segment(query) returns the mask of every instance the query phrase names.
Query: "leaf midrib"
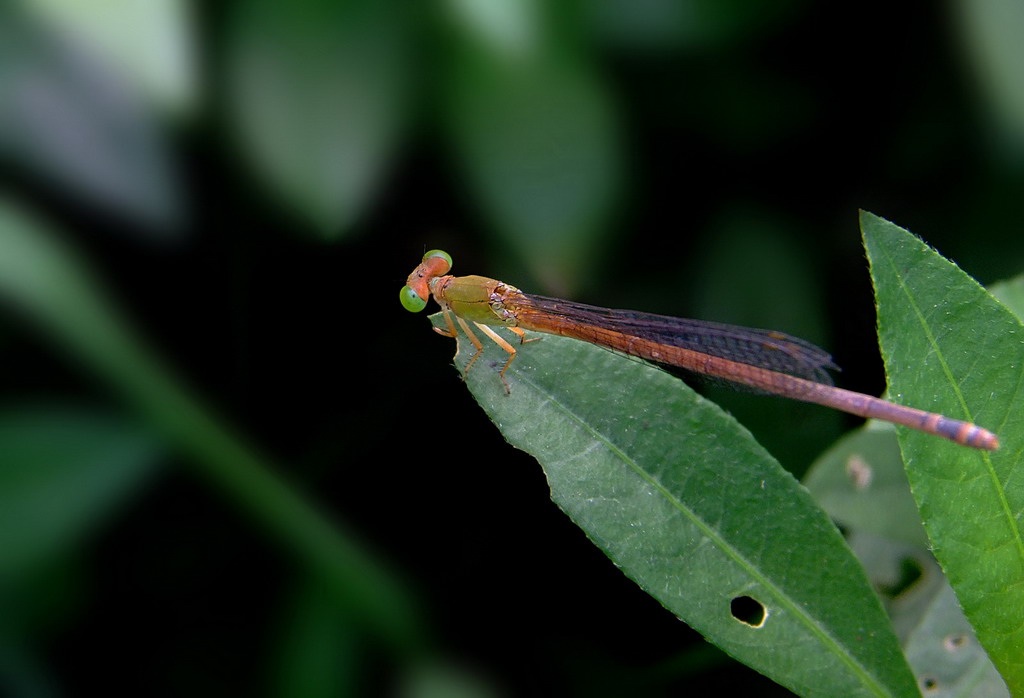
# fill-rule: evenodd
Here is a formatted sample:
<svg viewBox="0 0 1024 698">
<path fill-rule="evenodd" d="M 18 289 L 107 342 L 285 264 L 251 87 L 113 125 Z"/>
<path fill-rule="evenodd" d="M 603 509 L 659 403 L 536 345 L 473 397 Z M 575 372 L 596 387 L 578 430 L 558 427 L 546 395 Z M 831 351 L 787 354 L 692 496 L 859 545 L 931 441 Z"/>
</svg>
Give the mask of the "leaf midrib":
<svg viewBox="0 0 1024 698">
<path fill-rule="evenodd" d="M 678 498 L 616 445 L 556 397 L 554 393 L 544 389 L 527 374 L 513 365 L 510 371 L 536 391 L 597 440 L 602 442 L 637 474 L 658 491 L 670 504 L 685 516 L 756 581 L 771 592 L 794 617 L 801 619 L 804 625 L 852 671 L 854 675 L 860 677 L 863 685 L 876 695 L 885 696 L 891 695 L 871 672 L 852 656 L 850 652 L 844 650 L 845 646 L 807 613 L 801 605 L 793 600 L 759 571 L 745 556 L 732 546 L 727 544 L 721 536 Z"/>
<path fill-rule="evenodd" d="M 958 383 L 954 379 L 945 356 L 941 350 L 914 295 L 910 291 L 894 260 L 882 244 L 878 249 L 889 265 L 901 291 L 917 318 L 923 332 L 941 366 L 949 384 L 961 405 L 965 418 L 972 423 L 973 417 Z M 1024 539 L 1019 528 L 1014 524 L 1015 518 L 998 475 L 993 466 L 990 452 L 981 450 L 980 454 L 990 481 L 997 495 L 1003 515 L 1011 531 L 1022 567 L 1024 567 Z"/>
</svg>

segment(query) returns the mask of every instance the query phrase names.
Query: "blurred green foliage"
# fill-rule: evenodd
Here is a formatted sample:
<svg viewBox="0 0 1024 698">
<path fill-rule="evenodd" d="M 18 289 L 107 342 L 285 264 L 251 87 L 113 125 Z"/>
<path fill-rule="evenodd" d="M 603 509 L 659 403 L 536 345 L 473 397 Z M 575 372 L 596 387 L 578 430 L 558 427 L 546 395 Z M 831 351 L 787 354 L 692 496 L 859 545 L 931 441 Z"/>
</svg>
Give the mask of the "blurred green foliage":
<svg viewBox="0 0 1024 698">
<path fill-rule="evenodd" d="M 234 0 L 230 2 L 18 0 L 0 8 L 0 163 L 4 187 L 0 225 L 0 352 L 5 366 L 0 439 L 0 694 L 59 695 L 110 689 L 111 678 L 156 692 L 305 695 L 611 695 L 706 689 L 784 694 L 784 688 L 718 654 L 614 568 L 548 500 L 548 486 L 534 461 L 507 447 L 449 369 L 452 347 L 395 304 L 395 291 L 424 250 L 441 246 L 456 256 L 456 273 L 485 273 L 541 294 L 790 331 L 834 350 L 843 386 L 877 394 L 884 389 L 856 210 L 870 209 L 920 234 L 984 283 L 1018 276 L 1024 263 L 1021 12 L 1011 1 L 858 5 L 706 0 L 435 0 Z M 787 469 L 798 474 L 852 422 L 826 412 L 740 394 L 723 396 L 711 389 Z"/>
</svg>

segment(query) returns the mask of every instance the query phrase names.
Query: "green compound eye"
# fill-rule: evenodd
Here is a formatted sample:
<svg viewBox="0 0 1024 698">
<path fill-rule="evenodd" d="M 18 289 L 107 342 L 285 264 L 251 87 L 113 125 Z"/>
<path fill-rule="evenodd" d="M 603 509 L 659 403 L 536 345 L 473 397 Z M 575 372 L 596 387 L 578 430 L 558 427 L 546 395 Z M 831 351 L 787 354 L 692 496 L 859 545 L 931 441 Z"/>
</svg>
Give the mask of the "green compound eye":
<svg viewBox="0 0 1024 698">
<path fill-rule="evenodd" d="M 401 289 L 400 298 L 402 305 L 405 309 L 411 312 L 420 312 L 426 307 L 427 301 L 423 299 L 410 287 L 407 285 Z"/>
<path fill-rule="evenodd" d="M 427 252 L 423 257 L 423 261 L 433 257 L 439 257 L 445 260 L 447 264 L 449 271 L 452 266 L 452 260 L 449 254 L 442 250 L 435 249 Z"/>
</svg>

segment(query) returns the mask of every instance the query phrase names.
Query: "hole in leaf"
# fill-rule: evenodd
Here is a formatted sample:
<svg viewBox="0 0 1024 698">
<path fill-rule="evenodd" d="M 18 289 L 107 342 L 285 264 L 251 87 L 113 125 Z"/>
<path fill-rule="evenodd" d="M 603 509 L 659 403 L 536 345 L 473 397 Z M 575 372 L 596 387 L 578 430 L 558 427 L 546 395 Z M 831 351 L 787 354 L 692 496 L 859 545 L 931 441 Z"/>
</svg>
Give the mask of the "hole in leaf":
<svg viewBox="0 0 1024 698">
<path fill-rule="evenodd" d="M 949 635 L 943 639 L 943 646 L 946 651 L 953 652 L 960 650 L 966 645 L 968 640 L 966 636 L 962 634 L 957 634 L 955 635 Z"/>
<path fill-rule="evenodd" d="M 845 468 L 847 474 L 856 491 L 864 491 L 869 487 L 873 479 L 873 469 L 869 463 L 858 454 L 852 454 L 847 460 Z"/>
<path fill-rule="evenodd" d="M 900 560 L 899 573 L 891 584 L 883 584 L 879 585 L 879 591 L 892 598 L 898 597 L 912 587 L 923 575 L 923 569 L 919 561 L 911 557 L 907 557 Z"/>
<path fill-rule="evenodd" d="M 767 617 L 767 612 L 764 606 L 760 602 L 753 598 L 748 596 L 742 596 L 732 599 L 730 608 L 732 616 L 736 619 L 752 627 L 757 628 L 762 627 Z"/>
<path fill-rule="evenodd" d="M 920 685 L 923 693 L 936 693 L 939 689 L 939 681 L 933 677 L 929 677 L 925 676 L 920 678 Z"/>
</svg>

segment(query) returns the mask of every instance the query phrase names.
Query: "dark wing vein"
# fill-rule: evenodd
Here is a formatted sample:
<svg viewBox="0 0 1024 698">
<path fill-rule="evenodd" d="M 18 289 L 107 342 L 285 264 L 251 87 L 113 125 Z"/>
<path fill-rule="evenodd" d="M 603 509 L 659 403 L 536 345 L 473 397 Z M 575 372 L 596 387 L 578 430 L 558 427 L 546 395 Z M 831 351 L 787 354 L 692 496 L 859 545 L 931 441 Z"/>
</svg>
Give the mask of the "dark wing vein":
<svg viewBox="0 0 1024 698">
<path fill-rule="evenodd" d="M 542 312 L 565 318 L 592 324 L 605 329 L 673 346 L 702 352 L 741 363 L 832 385 L 828 370 L 839 370 L 828 353 L 807 341 L 775 331 L 742 327 L 635 311 L 610 309 L 525 293 L 525 300 Z"/>
</svg>

